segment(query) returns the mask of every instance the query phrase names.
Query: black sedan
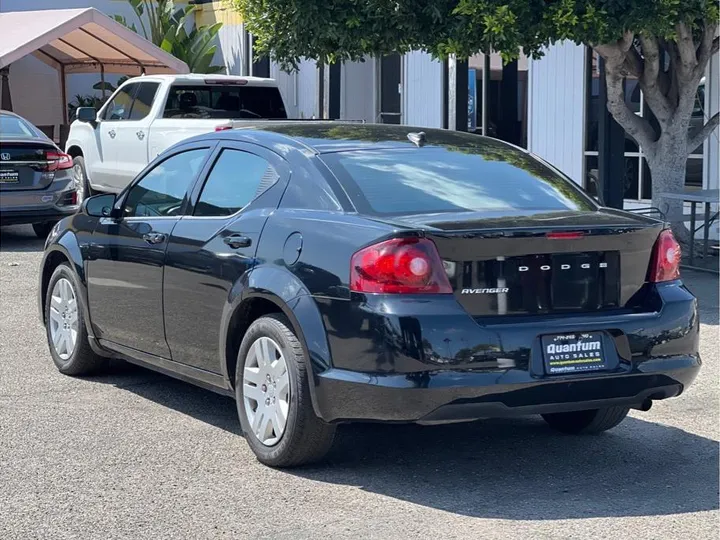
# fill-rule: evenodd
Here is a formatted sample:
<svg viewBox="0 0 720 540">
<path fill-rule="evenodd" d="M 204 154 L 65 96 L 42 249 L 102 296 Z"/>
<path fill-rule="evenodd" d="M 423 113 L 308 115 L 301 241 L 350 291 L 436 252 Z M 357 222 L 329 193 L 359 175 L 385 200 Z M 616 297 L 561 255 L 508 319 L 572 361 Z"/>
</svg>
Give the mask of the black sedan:
<svg viewBox="0 0 720 540">
<path fill-rule="evenodd" d="M 253 451 L 262 462 L 274 466 L 292 466 L 319 460 L 329 451 L 337 423 L 360 421 L 443 423 L 501 416 L 540 414 L 552 428 L 568 433 L 598 433 L 618 425 L 632 408 L 648 411 L 653 401 L 680 395 L 697 375 L 699 325 L 696 300 L 679 279 L 679 245 L 660 221 L 601 207 L 566 177 L 526 152 L 497 140 L 449 131 L 323 122 L 284 122 L 213 133 L 185 141 L 162 154 L 121 194 L 87 198 L 78 214 L 59 222 L 48 238 L 42 263 L 39 301 L 52 357 L 61 373 L 80 376 L 101 369 L 109 357 L 118 357 L 236 398 L 241 426 Z"/>
<path fill-rule="evenodd" d="M 72 157 L 64 153 L 41 131 L 25 119 L 8 111 L 0 110 L 0 225 L 31 224 L 38 237 L 45 238 L 53 225 L 59 220 L 78 211 L 80 197 Z"/>
</svg>

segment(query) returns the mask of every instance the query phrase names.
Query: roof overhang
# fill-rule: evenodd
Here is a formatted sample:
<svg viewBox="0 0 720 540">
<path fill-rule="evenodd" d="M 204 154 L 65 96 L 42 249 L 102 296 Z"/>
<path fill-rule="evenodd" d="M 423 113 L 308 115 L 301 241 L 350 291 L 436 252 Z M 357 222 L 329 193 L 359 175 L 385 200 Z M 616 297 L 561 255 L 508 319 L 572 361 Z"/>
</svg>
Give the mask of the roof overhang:
<svg viewBox="0 0 720 540">
<path fill-rule="evenodd" d="M 93 8 L 5 12 L 0 14 L 0 69 L 31 53 L 47 64 L 57 69 L 64 68 L 65 74 L 105 72 L 131 75 L 189 73 L 188 65 L 126 27 Z"/>
</svg>

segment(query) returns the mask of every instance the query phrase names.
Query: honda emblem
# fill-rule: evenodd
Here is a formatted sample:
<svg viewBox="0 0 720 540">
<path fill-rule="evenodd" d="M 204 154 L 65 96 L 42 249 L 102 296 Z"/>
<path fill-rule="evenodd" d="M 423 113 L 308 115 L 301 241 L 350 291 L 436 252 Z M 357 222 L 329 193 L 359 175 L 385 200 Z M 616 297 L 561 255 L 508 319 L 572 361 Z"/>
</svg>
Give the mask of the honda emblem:
<svg viewBox="0 0 720 540">
<path fill-rule="evenodd" d="M 11 154 L 9 153 L 0 153 L 0 160 L 5 161 L 9 161 L 11 158 Z"/>
</svg>

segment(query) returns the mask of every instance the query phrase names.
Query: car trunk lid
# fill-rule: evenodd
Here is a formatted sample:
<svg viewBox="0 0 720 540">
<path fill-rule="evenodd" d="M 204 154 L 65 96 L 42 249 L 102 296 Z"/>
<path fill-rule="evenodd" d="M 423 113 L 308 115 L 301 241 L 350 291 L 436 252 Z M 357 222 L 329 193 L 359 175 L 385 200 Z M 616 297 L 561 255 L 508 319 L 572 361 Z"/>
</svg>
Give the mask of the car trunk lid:
<svg viewBox="0 0 720 540">
<path fill-rule="evenodd" d="M 596 212 L 557 212 L 545 214 L 503 216 L 479 214 L 407 216 L 393 219 L 394 224 L 420 229 L 435 242 L 457 300 L 474 317 L 590 312 L 623 308 L 645 283 L 654 243 L 662 227 L 661 222 L 610 210 L 601 210 Z"/>
<path fill-rule="evenodd" d="M 5 191 L 42 189 L 48 187 L 54 179 L 58 152 L 57 148 L 50 142 L 19 140 L 21 141 L 4 140 L 0 146 L 0 190 Z"/>
</svg>

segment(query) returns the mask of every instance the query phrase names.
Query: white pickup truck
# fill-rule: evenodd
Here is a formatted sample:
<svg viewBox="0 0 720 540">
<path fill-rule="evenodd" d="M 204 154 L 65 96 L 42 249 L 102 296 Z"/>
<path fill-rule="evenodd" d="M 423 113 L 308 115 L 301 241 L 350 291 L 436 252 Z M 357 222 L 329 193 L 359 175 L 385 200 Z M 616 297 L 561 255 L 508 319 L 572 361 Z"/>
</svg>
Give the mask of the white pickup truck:
<svg viewBox="0 0 720 540">
<path fill-rule="evenodd" d="M 95 191 L 120 192 L 153 159 L 164 150 L 178 142 L 189 137 L 227 127 L 238 127 L 244 123 L 261 119 L 283 119 L 288 117 L 275 80 L 251 77 L 188 74 L 190 75 L 157 75 L 136 77 L 128 80 L 118 88 L 99 111 L 92 108 L 78 108 L 77 120 L 72 123 L 66 145 L 66 152 L 73 157 L 76 172 L 86 195 Z"/>
</svg>

